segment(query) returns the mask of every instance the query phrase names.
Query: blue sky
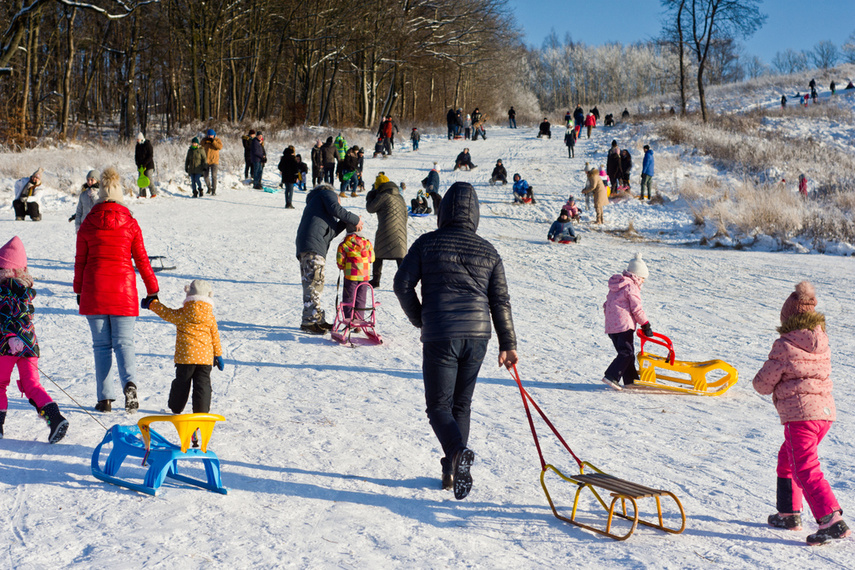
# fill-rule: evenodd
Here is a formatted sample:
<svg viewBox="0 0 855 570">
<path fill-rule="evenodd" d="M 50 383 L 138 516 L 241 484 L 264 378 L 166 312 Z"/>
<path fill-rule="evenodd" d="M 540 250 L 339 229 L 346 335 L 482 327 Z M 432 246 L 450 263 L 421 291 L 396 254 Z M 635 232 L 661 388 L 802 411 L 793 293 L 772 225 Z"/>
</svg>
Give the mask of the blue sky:
<svg viewBox="0 0 855 570">
<path fill-rule="evenodd" d="M 516 19 L 525 32 L 525 43 L 539 47 L 552 28 L 562 40 L 568 31 L 574 41 L 595 45 L 616 41 L 625 44 L 652 39 L 659 34 L 662 23 L 662 9 L 659 0 L 508 0 L 508 5 L 513 11 Z M 855 29 L 855 0 L 764 0 L 760 10 L 768 16 L 765 25 L 748 40 L 742 40 L 747 55 L 756 55 L 769 64 L 776 53 L 790 48 L 797 50 L 810 49 L 820 41 L 829 40 L 840 47 Z"/>
</svg>

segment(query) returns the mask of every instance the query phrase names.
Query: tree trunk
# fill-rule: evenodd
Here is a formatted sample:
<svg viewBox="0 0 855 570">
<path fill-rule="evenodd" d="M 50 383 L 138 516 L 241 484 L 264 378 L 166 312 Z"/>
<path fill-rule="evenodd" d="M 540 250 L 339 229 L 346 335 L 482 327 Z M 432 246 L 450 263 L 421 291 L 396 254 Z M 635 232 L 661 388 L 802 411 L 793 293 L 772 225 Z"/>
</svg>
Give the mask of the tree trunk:
<svg viewBox="0 0 855 570">
<path fill-rule="evenodd" d="M 60 118 L 60 138 L 65 139 L 68 135 L 68 123 L 70 111 L 71 99 L 71 92 L 73 65 L 75 51 L 74 34 L 73 30 L 77 12 L 75 7 L 69 12 L 66 8 L 65 13 L 65 18 L 67 27 L 66 34 L 66 51 L 65 70 L 62 83 L 62 102 Z"/>
<path fill-rule="evenodd" d="M 687 114 L 687 102 L 685 80 L 685 49 L 683 37 L 682 20 L 682 14 L 685 4 L 685 0 L 680 3 L 677 16 L 678 43 L 679 63 L 679 86 L 681 101 L 681 115 L 684 116 Z"/>
</svg>

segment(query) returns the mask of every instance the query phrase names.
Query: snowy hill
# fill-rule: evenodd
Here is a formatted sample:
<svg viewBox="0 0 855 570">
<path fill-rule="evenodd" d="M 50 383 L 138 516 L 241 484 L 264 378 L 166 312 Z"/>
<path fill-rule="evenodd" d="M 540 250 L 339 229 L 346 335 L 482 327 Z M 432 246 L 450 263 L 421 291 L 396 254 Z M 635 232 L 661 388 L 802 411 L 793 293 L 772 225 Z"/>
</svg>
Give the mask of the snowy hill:
<svg viewBox="0 0 855 570">
<path fill-rule="evenodd" d="M 441 164 L 443 190 L 456 180 L 473 182 L 482 202 L 479 234 L 492 242 L 503 257 L 509 281 L 524 383 L 579 456 L 617 476 L 674 492 L 686 507 L 687 531 L 676 536 L 641 527 L 627 542 L 619 543 L 558 521 L 552 514 L 539 484 L 539 463 L 516 385 L 505 370 L 496 367 L 493 340 L 475 392 L 470 443 L 476 454 L 472 495 L 460 502 L 439 489 L 440 450 L 424 414 L 419 333 L 407 322 L 392 292 L 390 270 L 377 293 L 383 346 L 351 349 L 300 332 L 301 288 L 293 241 L 306 195 L 297 192 L 295 210 L 285 210 L 283 195 L 251 191 L 237 181 L 243 165 L 227 167 L 216 198 L 191 199 L 177 161 L 164 168 L 172 182 L 157 199 L 128 201 L 142 227 L 149 255 L 166 255 L 178 269 L 158 274 L 162 302 L 176 308 L 190 279 L 203 278 L 212 282 L 227 368 L 213 372 L 213 410 L 228 419 L 215 430 L 211 446 L 221 458 L 226 497 L 167 482 L 155 498 L 96 481 L 90 474 L 89 457 L 105 431 L 47 379 L 48 375 L 90 411 L 96 400 L 90 335 L 85 319 L 79 316 L 71 286 L 74 259 L 73 200 L 57 192 L 40 223 L 0 221 L 4 240 L 18 234 L 26 244 L 39 296 L 35 300 L 44 385 L 72 422 L 67 436 L 59 445 L 46 445 L 47 430 L 12 386 L 5 439 L 0 440 L 0 506 L 7 515 L 0 558 L 7 568 L 80 567 L 105 568 L 457 568 L 674 568 L 843 567 L 855 555 L 855 539 L 821 549 L 806 548 L 803 538 L 817 526 L 805 515 L 805 532 L 775 531 L 764 524 L 774 510 L 776 455 L 784 434 L 769 398 L 757 395 L 749 383 L 772 347 L 781 304 L 799 280 L 811 279 L 828 322 L 838 419 L 819 451 L 824 471 L 847 515 L 855 510 L 855 483 L 851 481 L 855 323 L 852 260 L 846 257 L 685 247 L 695 241 L 692 212 L 679 200 L 653 205 L 635 201 L 607 206 L 603 231 L 589 224 L 592 212 L 585 212 L 579 245 L 550 244 L 544 236 L 569 192 L 581 197 L 583 163 L 604 163 L 609 140 L 628 136 L 629 128 L 595 129 L 592 140 L 581 140 L 571 161 L 560 137 L 539 141 L 535 129 L 492 128 L 486 141 L 465 142 L 424 135 L 418 153 L 399 146 L 391 159 L 366 159 L 366 181 L 382 169 L 394 182 L 406 181 L 408 201 L 435 159 Z M 739 383 L 719 399 L 613 392 L 598 381 L 614 353 L 601 316 L 608 276 L 623 269 L 636 251 L 642 251 L 652 272 L 642 292 L 652 326 L 674 339 L 679 359 L 724 359 L 740 371 Z M 164 413 L 173 370 L 174 327 L 145 311 L 135 325 L 141 415 Z M 487 185 L 492 165 L 498 157 L 532 184 L 538 201 L 535 206 L 512 206 L 509 187 Z M 547 460 L 572 473 L 572 460 L 538 423 Z M 664 195 L 684 165 L 678 159 L 660 164 L 656 181 Z M 377 218 L 365 213 L 363 196 L 343 199 L 344 206 L 364 217 L 367 237 L 373 237 Z M 549 487 L 558 505 L 572 505 L 573 486 L 553 478 Z M 453 158 L 468 145 L 478 170 L 450 173 Z M 409 242 L 435 227 L 436 217 L 409 219 Z M 331 313 L 335 296 L 335 274 L 330 253 L 323 301 Z M 120 411 L 96 416 L 103 424 L 132 424 L 139 418 Z M 579 515 L 588 522 L 600 517 L 600 508 L 589 501 Z M 617 234 L 631 222 L 639 235 L 630 241 Z M 642 137 L 630 145 L 639 172 Z M 275 185 L 279 178 L 269 166 L 264 180 Z M 237 154 L 238 140 L 225 141 Z"/>
</svg>

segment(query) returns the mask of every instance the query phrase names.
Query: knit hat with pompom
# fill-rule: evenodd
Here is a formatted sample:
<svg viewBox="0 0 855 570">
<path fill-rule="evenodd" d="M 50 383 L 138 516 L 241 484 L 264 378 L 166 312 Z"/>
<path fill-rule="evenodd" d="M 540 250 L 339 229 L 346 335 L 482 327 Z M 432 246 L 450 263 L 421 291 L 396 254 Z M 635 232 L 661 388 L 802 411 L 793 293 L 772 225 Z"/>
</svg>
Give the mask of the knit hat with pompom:
<svg viewBox="0 0 855 570">
<path fill-rule="evenodd" d="M 649 271 L 646 264 L 642 259 L 641 253 L 636 253 L 635 257 L 630 261 L 627 267 L 627 271 L 632 273 L 646 280 L 649 275 Z"/>
<path fill-rule="evenodd" d="M 795 315 L 814 311 L 817 304 L 814 287 L 809 281 L 802 281 L 795 286 L 795 290 L 786 300 L 781 310 L 780 319 L 782 324 Z"/>
<path fill-rule="evenodd" d="M 123 191 L 119 175 L 113 167 L 105 169 L 101 177 L 99 191 L 99 202 L 111 201 L 123 204 Z"/>
</svg>

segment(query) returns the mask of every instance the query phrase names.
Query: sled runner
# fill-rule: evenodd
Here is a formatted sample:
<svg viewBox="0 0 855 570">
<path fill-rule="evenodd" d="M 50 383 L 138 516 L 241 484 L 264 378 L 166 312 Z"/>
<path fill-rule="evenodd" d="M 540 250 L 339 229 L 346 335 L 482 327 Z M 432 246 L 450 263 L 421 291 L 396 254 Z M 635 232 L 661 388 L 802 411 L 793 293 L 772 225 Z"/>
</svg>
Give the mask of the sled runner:
<svg viewBox="0 0 855 570">
<path fill-rule="evenodd" d="M 176 266 L 166 266 L 166 256 L 149 256 L 149 260 L 152 267 L 152 269 L 155 273 L 163 271 L 173 270 L 176 269 Z"/>
<path fill-rule="evenodd" d="M 216 421 L 225 421 L 224 416 L 200 413 L 169 416 L 147 416 L 140 419 L 136 426 L 113 425 L 92 453 L 91 470 L 93 476 L 102 481 L 154 496 L 166 477 L 222 494 L 227 494 L 227 489 L 222 485 L 219 460 L 215 453 L 206 450 Z M 127 456 L 142 458 L 141 466 L 149 466 L 142 483 L 133 483 L 116 475 Z M 178 460 L 202 459 L 207 477 L 207 482 L 178 474 Z M 180 446 L 173 444 L 151 428 L 150 424 L 155 422 L 171 422 L 176 428 L 180 441 Z M 102 471 L 99 463 L 101 448 L 108 443 L 113 445 Z M 199 441 L 200 449 L 190 448 L 192 437 L 198 428 L 200 436 Z"/>
<path fill-rule="evenodd" d="M 354 296 L 354 301 L 337 303 L 337 309 L 331 332 L 331 338 L 338 343 L 353 346 L 357 345 L 350 340 L 352 333 L 361 331 L 366 335 L 368 344 L 382 344 L 383 340 L 376 330 L 376 309 L 380 304 L 375 301 L 373 287 L 366 281 L 358 284 Z M 367 288 L 366 297 L 366 307 L 355 307 L 355 300 L 358 296 L 358 292 L 363 288 Z M 346 314 L 351 315 L 346 318 Z"/>
<path fill-rule="evenodd" d="M 523 387 L 515 365 L 511 374 L 519 387 L 529 424 L 538 453 L 541 465 L 540 482 L 555 518 L 620 541 L 628 539 L 640 524 L 674 534 L 680 534 L 685 530 L 686 520 L 684 509 L 678 498 L 671 492 L 653 488 L 627 481 L 607 474 L 590 463 L 579 459 L 534 400 Z M 579 473 L 569 476 L 565 475 L 554 466 L 546 463 L 534 425 L 529 403 L 533 406 L 544 421 L 578 465 Z M 547 488 L 545 478 L 548 471 L 552 471 L 565 481 L 578 485 L 569 518 L 560 514 Z M 581 523 L 576 519 L 580 496 L 585 489 L 590 490 L 596 500 L 608 514 L 604 529 Z M 678 508 L 681 522 L 679 528 L 672 528 L 665 525 L 662 510 L 662 497 L 670 497 Z M 657 521 L 640 520 L 637 501 L 643 498 L 654 498 L 656 506 Z M 623 535 L 612 532 L 612 524 L 616 516 L 631 523 L 629 531 Z M 611 499 L 609 504 L 600 494 L 604 491 L 608 491 Z M 631 513 L 627 509 L 627 501 L 631 507 Z M 590 473 L 585 473 L 586 468 L 590 469 Z M 616 510 L 619 501 L 621 507 Z"/>
<path fill-rule="evenodd" d="M 713 360 L 702 362 L 689 362 L 676 360 L 672 341 L 665 335 L 654 332 L 652 337 L 648 337 L 639 329 L 636 333 L 641 340 L 641 348 L 638 357 L 640 379 L 634 381 L 638 387 L 648 387 L 668 391 L 708 396 L 720 396 L 738 381 L 738 372 L 734 367 L 720 360 Z M 645 353 L 645 345 L 648 341 L 665 347 L 668 351 L 667 357 Z"/>
</svg>

